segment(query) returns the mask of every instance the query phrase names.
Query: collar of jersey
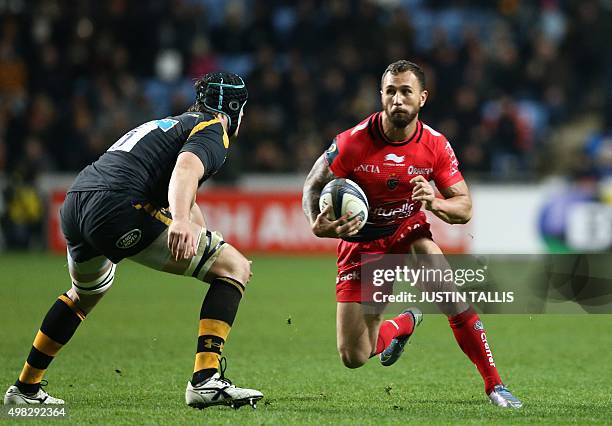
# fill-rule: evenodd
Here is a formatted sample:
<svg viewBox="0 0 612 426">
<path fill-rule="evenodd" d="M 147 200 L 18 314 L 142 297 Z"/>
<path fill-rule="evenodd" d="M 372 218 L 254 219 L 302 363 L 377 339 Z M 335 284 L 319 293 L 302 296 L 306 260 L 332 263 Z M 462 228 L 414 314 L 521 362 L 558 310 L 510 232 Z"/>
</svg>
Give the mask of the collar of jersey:
<svg viewBox="0 0 612 426">
<path fill-rule="evenodd" d="M 377 112 L 374 117 L 374 128 L 376 129 L 375 133 L 377 133 L 379 137 L 383 142 L 387 144 L 396 146 L 400 145 L 404 145 L 414 141 L 417 142 L 419 141 L 423 130 L 423 126 L 420 120 L 417 120 L 417 125 L 413 134 L 408 138 L 402 141 L 394 141 L 388 138 L 385 134 L 383 130 L 382 121 L 382 112 Z"/>
</svg>

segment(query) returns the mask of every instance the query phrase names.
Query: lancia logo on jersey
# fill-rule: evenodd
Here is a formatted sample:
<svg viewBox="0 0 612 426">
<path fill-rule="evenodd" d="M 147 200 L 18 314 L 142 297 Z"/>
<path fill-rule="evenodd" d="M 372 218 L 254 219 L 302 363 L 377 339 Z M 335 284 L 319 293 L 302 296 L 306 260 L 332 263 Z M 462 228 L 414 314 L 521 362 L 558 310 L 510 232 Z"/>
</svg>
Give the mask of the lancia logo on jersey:
<svg viewBox="0 0 612 426">
<path fill-rule="evenodd" d="M 399 183 L 399 179 L 397 175 L 395 174 L 391 174 L 388 179 L 387 182 L 387 186 L 389 190 L 393 190 L 396 189 Z"/>
<path fill-rule="evenodd" d="M 484 327 L 481 321 L 479 320 L 475 322 L 473 327 L 475 331 L 480 331 L 484 330 Z"/>
<path fill-rule="evenodd" d="M 380 174 L 380 169 L 378 165 L 370 164 L 361 164 L 355 168 L 353 172 L 359 172 L 359 171 L 367 173 L 371 173 Z"/>
<path fill-rule="evenodd" d="M 127 249 L 132 247 L 136 245 L 141 239 L 142 235 L 142 231 L 139 229 L 134 229 L 129 231 L 119 238 L 116 243 L 116 247 L 123 249 Z"/>
<path fill-rule="evenodd" d="M 385 161 L 391 161 L 397 164 L 402 163 L 404 162 L 405 158 L 405 156 L 397 156 L 397 155 L 393 153 L 388 153 L 384 158 Z"/>
</svg>

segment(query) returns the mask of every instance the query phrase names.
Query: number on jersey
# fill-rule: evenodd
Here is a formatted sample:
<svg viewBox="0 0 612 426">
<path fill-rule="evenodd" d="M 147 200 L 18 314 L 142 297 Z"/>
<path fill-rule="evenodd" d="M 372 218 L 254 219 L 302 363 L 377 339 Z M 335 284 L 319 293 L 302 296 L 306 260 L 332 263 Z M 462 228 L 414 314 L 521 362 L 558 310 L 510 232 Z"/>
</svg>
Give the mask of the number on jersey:
<svg viewBox="0 0 612 426">
<path fill-rule="evenodd" d="M 108 152 L 113 151 L 121 151 L 130 152 L 135 145 L 150 132 L 158 128 L 165 132 L 169 130 L 177 124 L 179 120 L 169 119 L 163 119 L 159 120 L 155 120 L 147 122 L 128 132 L 124 135 L 107 150 Z"/>
</svg>

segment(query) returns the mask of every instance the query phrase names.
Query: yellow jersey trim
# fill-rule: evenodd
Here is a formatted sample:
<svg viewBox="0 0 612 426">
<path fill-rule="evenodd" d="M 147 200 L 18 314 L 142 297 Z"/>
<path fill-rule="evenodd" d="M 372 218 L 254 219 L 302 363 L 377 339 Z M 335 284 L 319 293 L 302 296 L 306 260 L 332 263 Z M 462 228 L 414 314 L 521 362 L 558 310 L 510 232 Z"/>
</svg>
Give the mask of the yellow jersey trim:
<svg viewBox="0 0 612 426">
<path fill-rule="evenodd" d="M 192 136 L 196 133 L 208 127 L 213 124 L 220 123 L 220 120 L 217 118 L 211 120 L 199 123 L 195 126 L 193 128 L 190 133 L 188 138 Z M 225 148 L 228 149 L 229 147 L 229 138 L 227 134 L 223 128 L 223 143 Z"/>
</svg>

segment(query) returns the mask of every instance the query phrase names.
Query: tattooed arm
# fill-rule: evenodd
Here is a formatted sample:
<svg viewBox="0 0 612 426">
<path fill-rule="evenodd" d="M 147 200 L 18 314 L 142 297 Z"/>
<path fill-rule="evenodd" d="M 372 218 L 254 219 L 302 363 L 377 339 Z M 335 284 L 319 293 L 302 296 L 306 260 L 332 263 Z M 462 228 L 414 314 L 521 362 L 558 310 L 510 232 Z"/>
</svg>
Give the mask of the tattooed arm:
<svg viewBox="0 0 612 426">
<path fill-rule="evenodd" d="M 307 177 L 304 185 L 302 202 L 303 210 L 311 226 L 313 233 L 317 236 L 323 238 L 339 238 L 353 235 L 358 232 L 360 223 L 358 217 L 348 221 L 348 215 L 343 216 L 334 221 L 329 220 L 327 214 L 331 210 L 331 206 L 327 206 L 323 211 L 319 211 L 319 200 L 321 191 L 327 183 L 336 178 L 325 161 L 324 155 L 320 155 Z"/>
</svg>

